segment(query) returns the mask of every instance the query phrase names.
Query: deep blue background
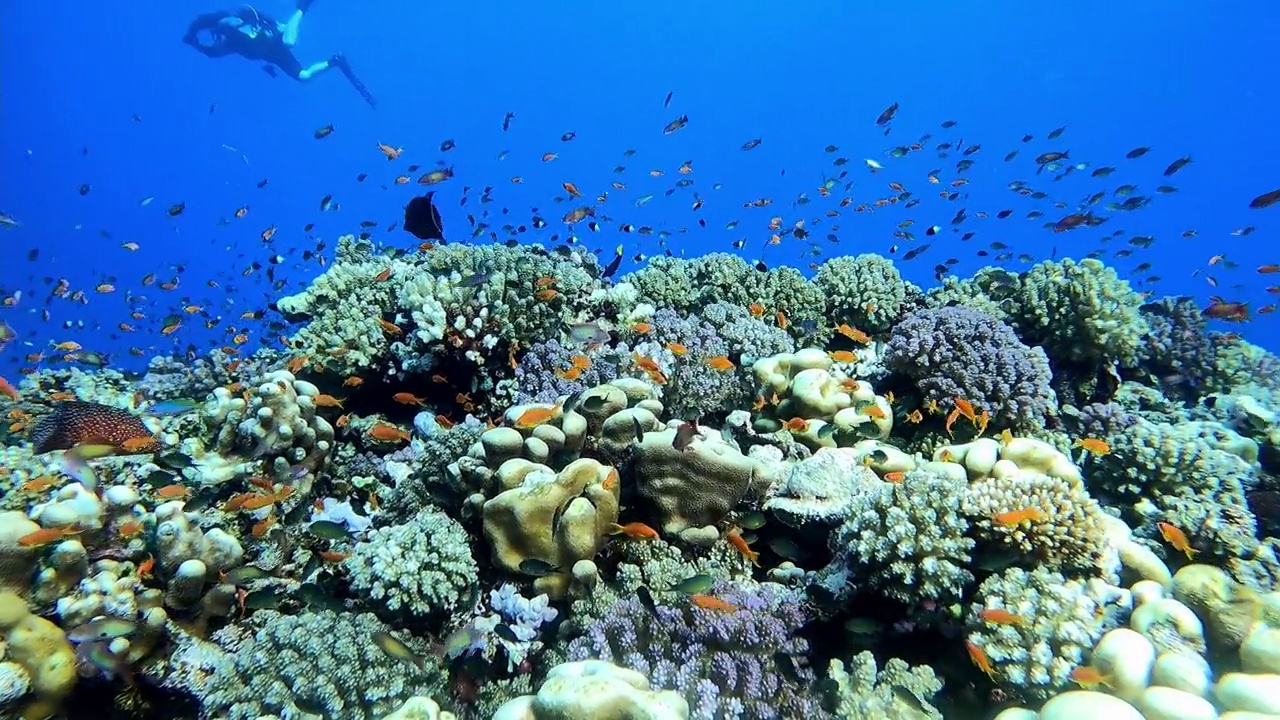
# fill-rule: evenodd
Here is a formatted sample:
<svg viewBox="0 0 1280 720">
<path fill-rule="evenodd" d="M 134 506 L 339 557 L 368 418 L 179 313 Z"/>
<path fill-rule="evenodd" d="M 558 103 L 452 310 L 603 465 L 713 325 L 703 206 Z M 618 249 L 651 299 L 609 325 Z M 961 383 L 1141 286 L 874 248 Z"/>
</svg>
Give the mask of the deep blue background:
<svg viewBox="0 0 1280 720">
<path fill-rule="evenodd" d="M 302 225 L 330 244 L 367 218 L 388 225 L 419 187 L 389 185 L 410 163 L 454 165 L 458 176 L 439 188 L 450 237 L 465 240 L 465 213 L 480 210 L 477 193 L 459 209 L 462 186 L 495 186 L 493 210 L 508 206 L 512 223 L 526 222 L 535 206 L 563 233 L 560 183 L 570 179 L 591 198 L 619 177 L 629 183 L 600 210 L 622 222 L 693 230 L 675 245 L 689 255 L 730 248 L 732 240 L 750 235 L 747 257 L 758 258 L 770 216 L 817 218 L 836 205 L 815 192 L 835 157 L 848 156 L 855 203 L 892 195 L 885 183 L 898 181 L 924 199 L 919 206 L 837 217 L 842 242 L 827 253 L 887 252 L 896 223 L 912 218 L 916 234 L 966 208 L 977 238 L 963 245 L 949 232 L 903 270 L 915 283 L 932 284 L 932 265 L 953 256 L 964 276 L 987 262 L 972 253 L 998 239 L 1019 253 L 1081 257 L 1113 230 L 1157 236 L 1155 247 L 1114 263 L 1123 274 L 1145 260 L 1163 277 L 1159 294 L 1220 295 L 1258 307 L 1276 300 L 1254 266 L 1280 261 L 1273 239 L 1280 208 L 1249 210 L 1251 198 L 1280 187 L 1274 120 L 1280 113 L 1273 61 L 1280 9 L 1275 2 L 1159 3 L 740 2 L 452 3 L 317 1 L 304 22 L 296 53 L 304 64 L 342 50 L 381 102 L 371 111 L 336 72 L 305 85 L 263 74 L 259 64 L 238 58 L 208 59 L 179 42 L 189 20 L 217 4 L 15 2 L 0 4 L 1 209 L 24 224 L 0 235 L 0 290 L 25 292 L 18 309 L 0 312 L 35 347 L 64 339 L 118 354 L 131 345 L 157 351 L 227 342 L 222 334 L 202 331 L 195 318 L 171 338 L 105 335 L 126 318 L 126 290 L 148 295 L 146 331 L 185 299 L 239 327 L 236 316 L 275 297 L 260 274 L 244 279 L 239 271 L 267 255 L 258 234 L 278 224 L 273 251 L 313 247 Z M 1013 195 L 1005 186 L 1019 178 L 1074 206 L 1087 194 L 1131 182 L 1156 199 L 1146 210 L 1117 214 L 1100 229 L 1053 235 L 1041 225 L 1070 211 Z M 942 201 L 924 176 L 935 167 L 950 181 L 958 155 L 938 160 L 933 145 L 961 140 L 982 145 L 963 200 Z M 1121 168 L 1108 180 L 1078 173 L 1059 183 L 1033 173 L 1036 153 L 1069 148 L 1074 161 Z M 115 294 L 90 294 L 87 306 L 56 299 L 47 325 L 38 318 L 48 291 L 42 277 L 64 277 L 85 290 L 114 276 Z M 1254 342 L 1280 350 L 1273 314 L 1238 328 Z M 187 265 L 180 289 L 168 294 L 138 282 L 149 271 L 169 279 L 174 264 Z M 1210 268 L 1221 284 L 1216 290 L 1191 272 L 1224 251 L 1239 269 Z M 683 160 L 694 161 L 696 187 L 664 198 Z M 803 245 L 789 239 L 765 259 L 807 266 Z M 927 150 L 893 161 L 883 151 L 933 132 Z M 893 101 L 902 107 L 887 138 L 873 121 Z M 590 247 L 611 248 L 621 240 L 613 229 L 583 237 Z M 1159 173 L 1183 154 L 1195 162 L 1167 182 Z M 375 147 L 379 141 L 406 148 L 401 160 L 388 163 Z M 670 137 L 659 132 L 668 121 L 687 112 L 689 127 Z M 293 5 L 276 0 L 256 7 L 283 20 Z M 628 248 L 655 253 L 655 239 L 629 235 Z M 297 282 L 320 271 L 315 263 L 283 273 Z M 319 199 L 332 192 L 341 210 L 320 214 Z M 417 242 L 405 233 L 376 237 L 408 248 Z M 743 201 L 772 196 L 769 209 L 743 210 Z M 862 159 L 877 158 L 887 169 L 872 177 Z M 1154 149 L 1139 161 L 1122 157 L 1138 145 Z M 319 142 L 312 132 L 331 122 L 338 130 Z M 694 189 L 707 203 L 697 216 L 690 208 Z M 62 330 L 67 319 L 85 319 L 86 330 Z M 1231 237 L 1231 229 L 1256 224 L 1251 237 Z M 509 133 L 499 127 L 506 111 L 518 114 Z M 755 136 L 764 144 L 747 154 L 737 148 Z M 188 209 L 176 219 L 164 211 L 180 200 Z M 217 226 L 243 204 L 248 217 Z M 1068 130 L 1052 144 L 1043 135 L 1060 125 Z M 1153 194 L 1165 182 L 1179 186 L 1176 195 Z M 633 200 L 652 191 L 655 200 L 638 210 Z M 791 205 L 802 191 L 815 201 L 804 208 Z M 143 247 L 134 254 L 118 247 L 131 239 Z M 458 143 L 451 153 L 438 151 L 446 137 Z M 1007 221 L 993 218 L 1004 207 L 1016 210 Z M 12 377 L 14 349 L 0 373 Z M 1047 213 L 1039 220 L 1022 219 L 1033 208 Z"/>
</svg>

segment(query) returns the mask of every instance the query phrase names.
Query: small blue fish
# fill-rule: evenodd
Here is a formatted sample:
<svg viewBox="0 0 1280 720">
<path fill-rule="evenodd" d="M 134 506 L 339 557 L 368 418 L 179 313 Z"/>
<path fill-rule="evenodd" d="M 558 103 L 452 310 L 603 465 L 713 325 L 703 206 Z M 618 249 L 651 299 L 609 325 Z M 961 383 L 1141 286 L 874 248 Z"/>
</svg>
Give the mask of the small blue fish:
<svg viewBox="0 0 1280 720">
<path fill-rule="evenodd" d="M 178 398 L 159 402 L 152 405 L 146 410 L 146 414 L 157 416 L 172 416 L 185 414 L 193 410 L 200 405 L 199 401 L 187 398 Z"/>
</svg>

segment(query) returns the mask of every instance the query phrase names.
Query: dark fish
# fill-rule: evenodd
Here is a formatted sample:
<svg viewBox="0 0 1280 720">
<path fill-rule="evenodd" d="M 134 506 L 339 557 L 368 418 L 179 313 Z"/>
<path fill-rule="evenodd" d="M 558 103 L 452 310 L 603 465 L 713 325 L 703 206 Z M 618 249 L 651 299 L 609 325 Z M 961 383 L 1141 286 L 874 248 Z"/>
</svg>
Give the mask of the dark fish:
<svg viewBox="0 0 1280 720">
<path fill-rule="evenodd" d="M 618 245 L 615 251 L 615 256 L 604 269 L 601 275 L 604 278 L 611 278 L 619 269 L 623 256 L 623 245 Z"/>
<path fill-rule="evenodd" d="M 651 613 L 656 613 L 656 603 L 651 592 L 647 586 L 642 585 L 637 588 L 636 594 L 642 605 L 645 608 Z"/>
<path fill-rule="evenodd" d="M 1050 132 L 1047 136 L 1047 140 L 1054 140 L 1061 136 L 1065 130 L 1065 126 L 1056 129 Z"/>
<path fill-rule="evenodd" d="M 508 625 L 500 623 L 494 627 L 495 634 L 500 638 L 514 644 L 517 644 L 521 642 L 512 629 Z"/>
<path fill-rule="evenodd" d="M 672 445 L 675 450 L 682 452 L 689 446 L 695 437 L 699 437 L 698 427 L 693 423 L 687 422 L 683 422 L 677 429 Z"/>
<path fill-rule="evenodd" d="M 761 144 L 762 140 L 761 138 L 756 138 L 744 143 L 741 147 L 741 151 L 748 151 L 757 147 Z"/>
<path fill-rule="evenodd" d="M 644 435 L 644 431 L 639 421 L 636 417 L 632 416 L 633 431 L 637 442 L 643 442 Z"/>
<path fill-rule="evenodd" d="M 507 112 L 504 117 L 502 124 L 502 128 L 504 132 L 508 130 L 510 126 L 511 121 L 514 119 L 515 115 L 513 112 Z"/>
<path fill-rule="evenodd" d="M 405 208 L 403 229 L 421 240 L 443 240 L 443 228 L 440 214 L 433 201 L 434 190 L 411 200 Z"/>
<path fill-rule="evenodd" d="M 763 512 L 756 511 L 749 511 L 739 516 L 738 521 L 738 525 L 744 529 L 755 530 L 763 527 L 766 522 L 766 518 Z M 831 423 L 830 426 L 835 427 Z"/>
<path fill-rule="evenodd" d="M 329 124 L 314 131 L 313 136 L 314 134 L 315 139 L 322 139 L 330 135 L 334 132 L 335 128 L 333 124 Z"/>
<path fill-rule="evenodd" d="M 253 565 L 244 565 L 226 572 L 223 582 L 233 585 L 239 586 L 243 586 L 254 580 L 270 577 L 270 574 L 265 570 Z"/>
<path fill-rule="evenodd" d="M 1126 154 L 1126 158 L 1131 159 L 1138 159 L 1146 154 L 1150 151 L 1150 147 L 1139 147 L 1130 151 Z"/>
<path fill-rule="evenodd" d="M 440 152 L 447 152 L 455 148 L 456 144 L 454 140 L 450 139 L 446 139 L 441 143 L 440 148 Z"/>
<path fill-rule="evenodd" d="M 669 135 L 674 133 L 686 126 L 689 120 L 687 115 L 682 115 L 666 125 L 662 131 L 664 135 Z"/>
<path fill-rule="evenodd" d="M 185 210 L 185 202 L 179 202 L 170 207 L 166 213 L 171 217 L 175 217 L 182 214 Z"/>
<path fill-rule="evenodd" d="M 1063 152 L 1049 152 L 1041 154 L 1035 160 L 1036 164 L 1043 165 L 1065 159 L 1069 159 L 1069 151 L 1065 151 Z"/>
<path fill-rule="evenodd" d="M 1166 178 L 1174 174 L 1184 167 L 1192 162 L 1191 158 L 1189 156 L 1180 158 L 1172 162 L 1165 170 L 1163 174 Z"/>
<path fill-rule="evenodd" d="M 424 670 L 424 660 L 412 651 L 406 644 L 384 631 L 375 631 L 372 636 L 373 643 L 388 656 L 394 659 L 402 661 L 413 665 L 420 670 Z"/>
<path fill-rule="evenodd" d="M 890 122 L 895 116 L 899 108 L 899 104 L 895 102 L 883 111 L 876 120 L 875 124 L 879 126 L 883 126 Z"/>
<path fill-rule="evenodd" d="M 332 521 L 324 520 L 318 520 L 311 523 L 308 528 L 310 533 L 319 538 L 327 540 L 344 540 L 350 538 L 350 533 L 344 525 Z"/>
<path fill-rule="evenodd" d="M 663 103 L 663 107 L 665 108 L 669 107 L 673 97 L 673 91 L 669 91 L 666 96 Z"/>
<path fill-rule="evenodd" d="M 244 603 L 244 608 L 257 610 L 264 609 L 273 609 L 279 606 L 285 598 L 284 594 L 275 588 L 268 588 L 252 592 L 245 596 Z"/>
<path fill-rule="evenodd" d="M 1273 191 L 1260 195 L 1255 198 L 1249 203 L 1249 207 L 1255 209 L 1260 209 L 1268 207 L 1280 201 L 1280 188 Z"/>
<path fill-rule="evenodd" d="M 561 139 L 562 142 L 568 142 L 573 140 L 576 136 L 576 132 L 572 131 L 569 131 L 562 134 Z"/>
<path fill-rule="evenodd" d="M 533 558 L 529 558 L 522 561 L 519 565 L 519 571 L 524 574 L 534 577 L 543 577 L 557 572 L 559 568 L 544 560 Z"/>
</svg>

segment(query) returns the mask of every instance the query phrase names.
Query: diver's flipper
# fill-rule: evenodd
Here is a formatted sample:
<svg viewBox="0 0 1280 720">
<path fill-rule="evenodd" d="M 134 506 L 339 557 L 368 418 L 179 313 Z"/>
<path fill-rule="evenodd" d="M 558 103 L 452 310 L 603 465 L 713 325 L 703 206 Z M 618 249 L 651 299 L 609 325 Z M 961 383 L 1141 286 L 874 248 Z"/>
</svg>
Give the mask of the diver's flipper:
<svg viewBox="0 0 1280 720">
<path fill-rule="evenodd" d="M 349 64 L 342 55 L 335 55 L 330 61 L 331 64 L 339 68 L 357 91 L 365 100 L 370 106 L 376 109 L 377 105 L 376 100 L 368 90 L 366 86 L 355 76 L 351 69 Z"/>
</svg>

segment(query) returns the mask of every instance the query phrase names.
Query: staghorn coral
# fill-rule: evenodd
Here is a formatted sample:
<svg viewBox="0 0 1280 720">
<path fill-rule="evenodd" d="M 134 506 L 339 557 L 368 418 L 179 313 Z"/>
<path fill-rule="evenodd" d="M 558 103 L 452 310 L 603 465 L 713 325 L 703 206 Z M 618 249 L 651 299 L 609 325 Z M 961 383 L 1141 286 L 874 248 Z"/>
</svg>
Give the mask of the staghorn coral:
<svg viewBox="0 0 1280 720">
<path fill-rule="evenodd" d="M 706 609 L 683 602 L 673 605 L 659 602 L 651 612 L 634 596 L 618 601 L 605 616 L 585 627 L 583 635 L 568 643 L 569 660 L 605 659 L 648 675 L 654 685 L 678 691 L 690 703 L 690 717 L 698 720 L 816 716 L 820 711 L 808 688 L 816 676 L 803 661 L 809 644 L 796 633 L 806 620 L 796 592 L 771 583 L 748 588 L 719 583 L 710 590 L 716 597 L 732 606 L 732 610 Z M 792 665 L 787 670 L 779 667 L 783 663 Z"/>
<path fill-rule="evenodd" d="M 267 714 L 290 718 L 302 717 L 300 706 L 322 709 L 327 716 L 349 720 L 377 720 L 390 713 L 414 695 L 439 696 L 445 681 L 435 658 L 419 655 L 416 666 L 385 653 L 374 643 L 373 635 L 390 630 L 370 614 L 345 614 L 323 611 L 290 616 L 267 610 L 255 612 L 248 620 L 218 630 L 210 643 L 183 635 L 174 653 L 163 685 L 190 693 L 201 700 L 201 719 L 254 720 Z"/>
<path fill-rule="evenodd" d="M 896 325 L 887 346 L 884 361 L 889 370 L 912 378 L 926 399 L 946 404 L 957 397 L 967 399 L 977 407 L 989 411 L 994 424 L 1025 428 L 1040 426 L 1055 413 L 1056 398 L 1050 386 L 1051 374 L 1047 358 L 1039 348 L 1029 348 L 1021 343 L 1010 327 L 979 311 L 962 306 L 914 311 Z"/>
<path fill-rule="evenodd" d="M 479 488 L 469 486 L 449 470 L 449 464 L 466 453 L 473 443 L 478 441 L 486 426 L 470 416 L 467 420 L 447 429 L 441 428 L 425 438 L 415 439 L 407 446 L 378 460 L 381 466 L 381 474 L 391 480 L 392 485 L 384 494 L 385 503 L 383 509 L 390 517 L 403 521 L 432 503 L 444 508 L 454 508 L 460 506 L 465 497 Z"/>
<path fill-rule="evenodd" d="M 890 259 L 874 254 L 831 258 L 823 263 L 814 278 L 814 283 L 825 300 L 826 311 L 833 325 L 846 323 L 870 333 L 885 332 L 904 314 L 916 304 L 920 296 L 919 288 L 904 280 Z"/>
<path fill-rule="evenodd" d="M 888 597 L 907 603 L 929 600 L 946 602 L 958 597 L 974 578 L 967 568 L 974 541 L 966 536 L 969 526 L 960 511 L 966 485 L 963 480 L 947 478 L 918 470 L 908 472 L 901 483 L 864 483 L 862 497 L 843 525 L 833 533 L 829 544 L 835 556 L 830 565 L 822 571 L 821 585 L 838 594 L 849 581 L 856 587 L 869 587 Z"/>
<path fill-rule="evenodd" d="M 899 658 L 891 658 L 878 671 L 875 656 L 869 651 L 864 651 L 851 658 L 847 671 L 844 663 L 837 659 L 831 660 L 828 676 L 836 688 L 830 693 L 829 702 L 835 717 L 840 720 L 860 720 L 864 718 L 890 718 L 925 717 L 934 720 L 942 718 L 942 714 L 928 702 L 944 685 L 929 665 L 911 666 Z"/>
<path fill-rule="evenodd" d="M 344 561 L 352 588 L 376 608 L 389 615 L 416 619 L 437 618 L 470 605 L 478 591 L 478 571 L 469 546 L 469 536 L 459 524 L 437 509 L 429 508 L 421 511 L 408 523 L 372 530 L 365 540 L 355 544 L 350 556 Z"/>
<path fill-rule="evenodd" d="M 1011 686 L 1024 695 L 1043 699 L 1068 686 L 1070 672 L 1085 661 L 1085 656 L 1112 622 L 1109 614 L 1099 609 L 1114 605 L 1128 607 L 1131 601 L 1127 591 L 1111 586 L 1096 578 L 1087 581 L 1067 580 L 1060 574 L 1040 567 L 1030 571 L 1019 568 L 1010 568 L 981 582 L 966 619 L 968 642 L 980 649 L 990 661 L 998 682 Z M 1021 618 L 1017 623 L 998 623 L 985 621 L 980 613 L 986 609 L 1003 610 Z"/>
<path fill-rule="evenodd" d="M 1143 337 L 1148 331 L 1148 325 L 1139 312 L 1141 297 L 1114 270 L 1096 259 L 1089 258 L 1078 263 L 1070 259 L 1042 262 L 1023 274 L 1020 288 L 1015 298 L 1014 324 L 1025 342 L 1043 346 L 1051 359 L 1057 362 L 1104 365 L 1114 362 L 1126 367 L 1137 365 Z"/>
<path fill-rule="evenodd" d="M 1106 538 L 1101 509 L 1080 484 L 1029 470 L 1018 470 L 1012 473 L 995 476 L 970 484 L 964 495 L 963 511 L 972 524 L 975 536 L 979 541 L 996 543 L 1004 550 L 1011 550 L 1031 557 L 1045 568 L 1098 575 L 1106 548 Z M 995 519 L 998 514 L 1033 509 L 1043 512 L 1045 518 L 1012 524 L 1001 523 Z"/>
</svg>

